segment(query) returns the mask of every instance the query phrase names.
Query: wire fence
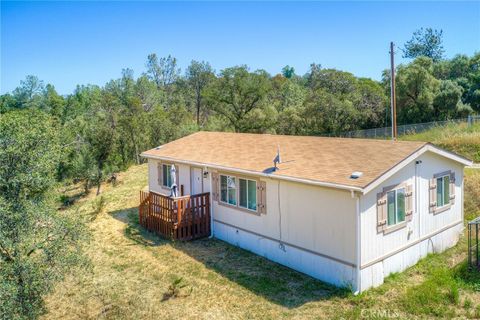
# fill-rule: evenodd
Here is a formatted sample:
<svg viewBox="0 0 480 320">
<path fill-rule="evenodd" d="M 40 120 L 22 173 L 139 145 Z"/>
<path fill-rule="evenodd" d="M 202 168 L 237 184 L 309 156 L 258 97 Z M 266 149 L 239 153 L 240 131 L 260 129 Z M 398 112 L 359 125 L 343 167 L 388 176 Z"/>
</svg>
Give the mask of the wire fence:
<svg viewBox="0 0 480 320">
<path fill-rule="evenodd" d="M 480 115 L 472 115 L 465 118 L 455 119 L 443 121 L 436 121 L 424 123 L 401 125 L 397 126 L 397 133 L 399 136 L 409 134 L 419 133 L 435 127 L 439 127 L 454 124 L 466 123 L 469 126 L 475 123 L 480 123 Z M 391 138 L 392 134 L 392 127 L 383 127 L 381 128 L 375 128 L 369 129 L 359 130 L 337 133 L 325 134 L 325 136 L 332 137 L 363 138 L 382 139 L 387 139 Z"/>
</svg>

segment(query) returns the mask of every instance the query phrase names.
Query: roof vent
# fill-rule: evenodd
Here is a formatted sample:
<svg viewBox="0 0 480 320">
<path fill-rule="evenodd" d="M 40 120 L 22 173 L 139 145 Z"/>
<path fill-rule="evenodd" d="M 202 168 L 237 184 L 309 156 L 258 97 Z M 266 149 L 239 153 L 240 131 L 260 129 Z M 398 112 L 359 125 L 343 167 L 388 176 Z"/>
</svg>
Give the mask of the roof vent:
<svg viewBox="0 0 480 320">
<path fill-rule="evenodd" d="M 155 147 L 155 150 L 157 150 L 161 149 L 162 146 L 157 146 L 159 147 Z"/>
<path fill-rule="evenodd" d="M 360 172 L 356 171 L 352 173 L 350 177 L 352 179 L 356 179 L 360 178 L 363 174 L 363 172 Z"/>
<path fill-rule="evenodd" d="M 274 163 L 274 171 L 277 171 L 278 169 L 277 164 L 280 164 L 281 163 L 280 150 L 279 146 L 277 146 L 277 152 L 276 156 L 273 161 Z"/>
</svg>

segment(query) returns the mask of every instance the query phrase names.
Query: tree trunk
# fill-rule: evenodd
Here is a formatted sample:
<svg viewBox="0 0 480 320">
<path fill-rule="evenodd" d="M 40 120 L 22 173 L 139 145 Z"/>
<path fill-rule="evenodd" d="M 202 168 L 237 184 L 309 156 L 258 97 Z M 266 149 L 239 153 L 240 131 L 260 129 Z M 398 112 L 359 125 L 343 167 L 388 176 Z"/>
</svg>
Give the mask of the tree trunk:
<svg viewBox="0 0 480 320">
<path fill-rule="evenodd" d="M 134 147 L 135 157 L 136 164 L 139 165 L 140 163 L 140 159 L 138 146 L 135 137 L 134 130 L 135 129 L 131 128 L 130 133 L 132 142 Z"/>
<path fill-rule="evenodd" d="M 136 158 L 136 163 L 138 166 L 141 162 L 140 156 L 139 153 L 138 145 L 135 143 L 134 142 L 134 146 Z"/>
<path fill-rule="evenodd" d="M 197 122 L 198 127 L 199 125 L 199 117 L 200 107 L 197 103 L 197 120 L 196 118 Z"/>
<path fill-rule="evenodd" d="M 127 161 L 125 153 L 126 153 L 125 148 L 125 144 L 124 139 L 120 139 L 119 142 L 120 152 L 122 159 L 122 164 L 125 165 L 127 164 Z"/>
<path fill-rule="evenodd" d="M 89 184 L 90 180 L 87 178 L 85 181 L 84 189 L 84 193 L 87 194 L 89 193 Z"/>
<path fill-rule="evenodd" d="M 103 164 L 99 164 L 98 171 L 98 176 L 96 196 L 98 196 L 100 193 L 101 184 L 102 180 L 102 170 Z"/>
<path fill-rule="evenodd" d="M 98 196 L 100 194 L 101 182 L 99 179 L 97 186 L 96 196 Z"/>
<path fill-rule="evenodd" d="M 197 113 L 197 124 L 199 127 L 200 123 L 200 110 L 201 102 L 200 93 L 197 93 L 196 105 Z"/>
</svg>

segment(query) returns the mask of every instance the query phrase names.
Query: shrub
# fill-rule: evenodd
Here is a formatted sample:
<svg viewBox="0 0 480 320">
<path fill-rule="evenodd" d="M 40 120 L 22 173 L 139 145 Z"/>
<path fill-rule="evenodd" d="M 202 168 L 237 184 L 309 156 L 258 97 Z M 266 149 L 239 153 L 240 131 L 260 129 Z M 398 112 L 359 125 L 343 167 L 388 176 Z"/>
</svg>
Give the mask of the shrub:
<svg viewBox="0 0 480 320">
<path fill-rule="evenodd" d="M 468 310 L 469 309 L 472 307 L 472 301 L 467 297 L 466 299 L 465 297 L 464 304 L 464 308 Z"/>
<path fill-rule="evenodd" d="M 54 126 L 43 113 L 35 112 L 12 111 L 0 117 L 0 269 L 0 319 L 35 319 L 45 312 L 44 296 L 53 290 L 55 283 L 60 281 L 75 267 L 84 263 L 82 240 L 86 239 L 86 231 L 81 219 L 63 214 L 54 207 L 52 191 L 55 185 L 55 169 L 58 163 L 61 150 Z"/>
<path fill-rule="evenodd" d="M 73 202 L 72 198 L 65 194 L 61 194 L 63 195 L 60 195 L 60 201 L 63 207 L 67 207 L 73 204 Z"/>
<path fill-rule="evenodd" d="M 189 293 L 181 295 L 181 289 L 185 288 L 187 286 L 184 282 L 183 278 L 182 277 L 178 277 L 174 279 L 173 280 L 168 288 L 167 292 L 165 292 L 163 296 L 162 301 L 165 301 L 171 298 L 184 297 L 190 295 L 193 289 L 191 287 Z"/>
<path fill-rule="evenodd" d="M 475 318 L 480 318 L 480 304 L 478 305 L 477 306 L 475 312 Z"/>
<path fill-rule="evenodd" d="M 459 290 L 457 284 L 454 282 L 453 282 L 447 292 L 447 296 L 452 304 L 458 304 L 459 302 Z"/>
<path fill-rule="evenodd" d="M 92 221 L 96 219 L 100 213 L 104 210 L 106 204 L 106 200 L 104 196 L 99 196 L 92 204 L 92 208 L 91 219 Z"/>
</svg>

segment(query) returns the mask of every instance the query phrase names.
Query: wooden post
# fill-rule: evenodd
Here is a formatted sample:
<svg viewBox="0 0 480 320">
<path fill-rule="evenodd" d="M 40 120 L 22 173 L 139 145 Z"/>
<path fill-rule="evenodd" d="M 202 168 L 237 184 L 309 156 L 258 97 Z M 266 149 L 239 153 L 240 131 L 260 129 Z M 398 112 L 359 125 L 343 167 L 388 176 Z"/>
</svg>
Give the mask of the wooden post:
<svg viewBox="0 0 480 320">
<path fill-rule="evenodd" d="M 182 222 L 183 206 L 183 201 L 181 200 L 176 200 L 177 214 L 177 222 L 179 226 L 180 224 L 181 220 Z"/>
<path fill-rule="evenodd" d="M 394 52 L 394 44 L 392 41 L 390 44 L 391 72 L 391 106 L 392 128 L 392 138 L 394 141 L 397 140 L 397 132 L 396 113 L 396 105 L 395 84 L 395 73 Z"/>
</svg>

